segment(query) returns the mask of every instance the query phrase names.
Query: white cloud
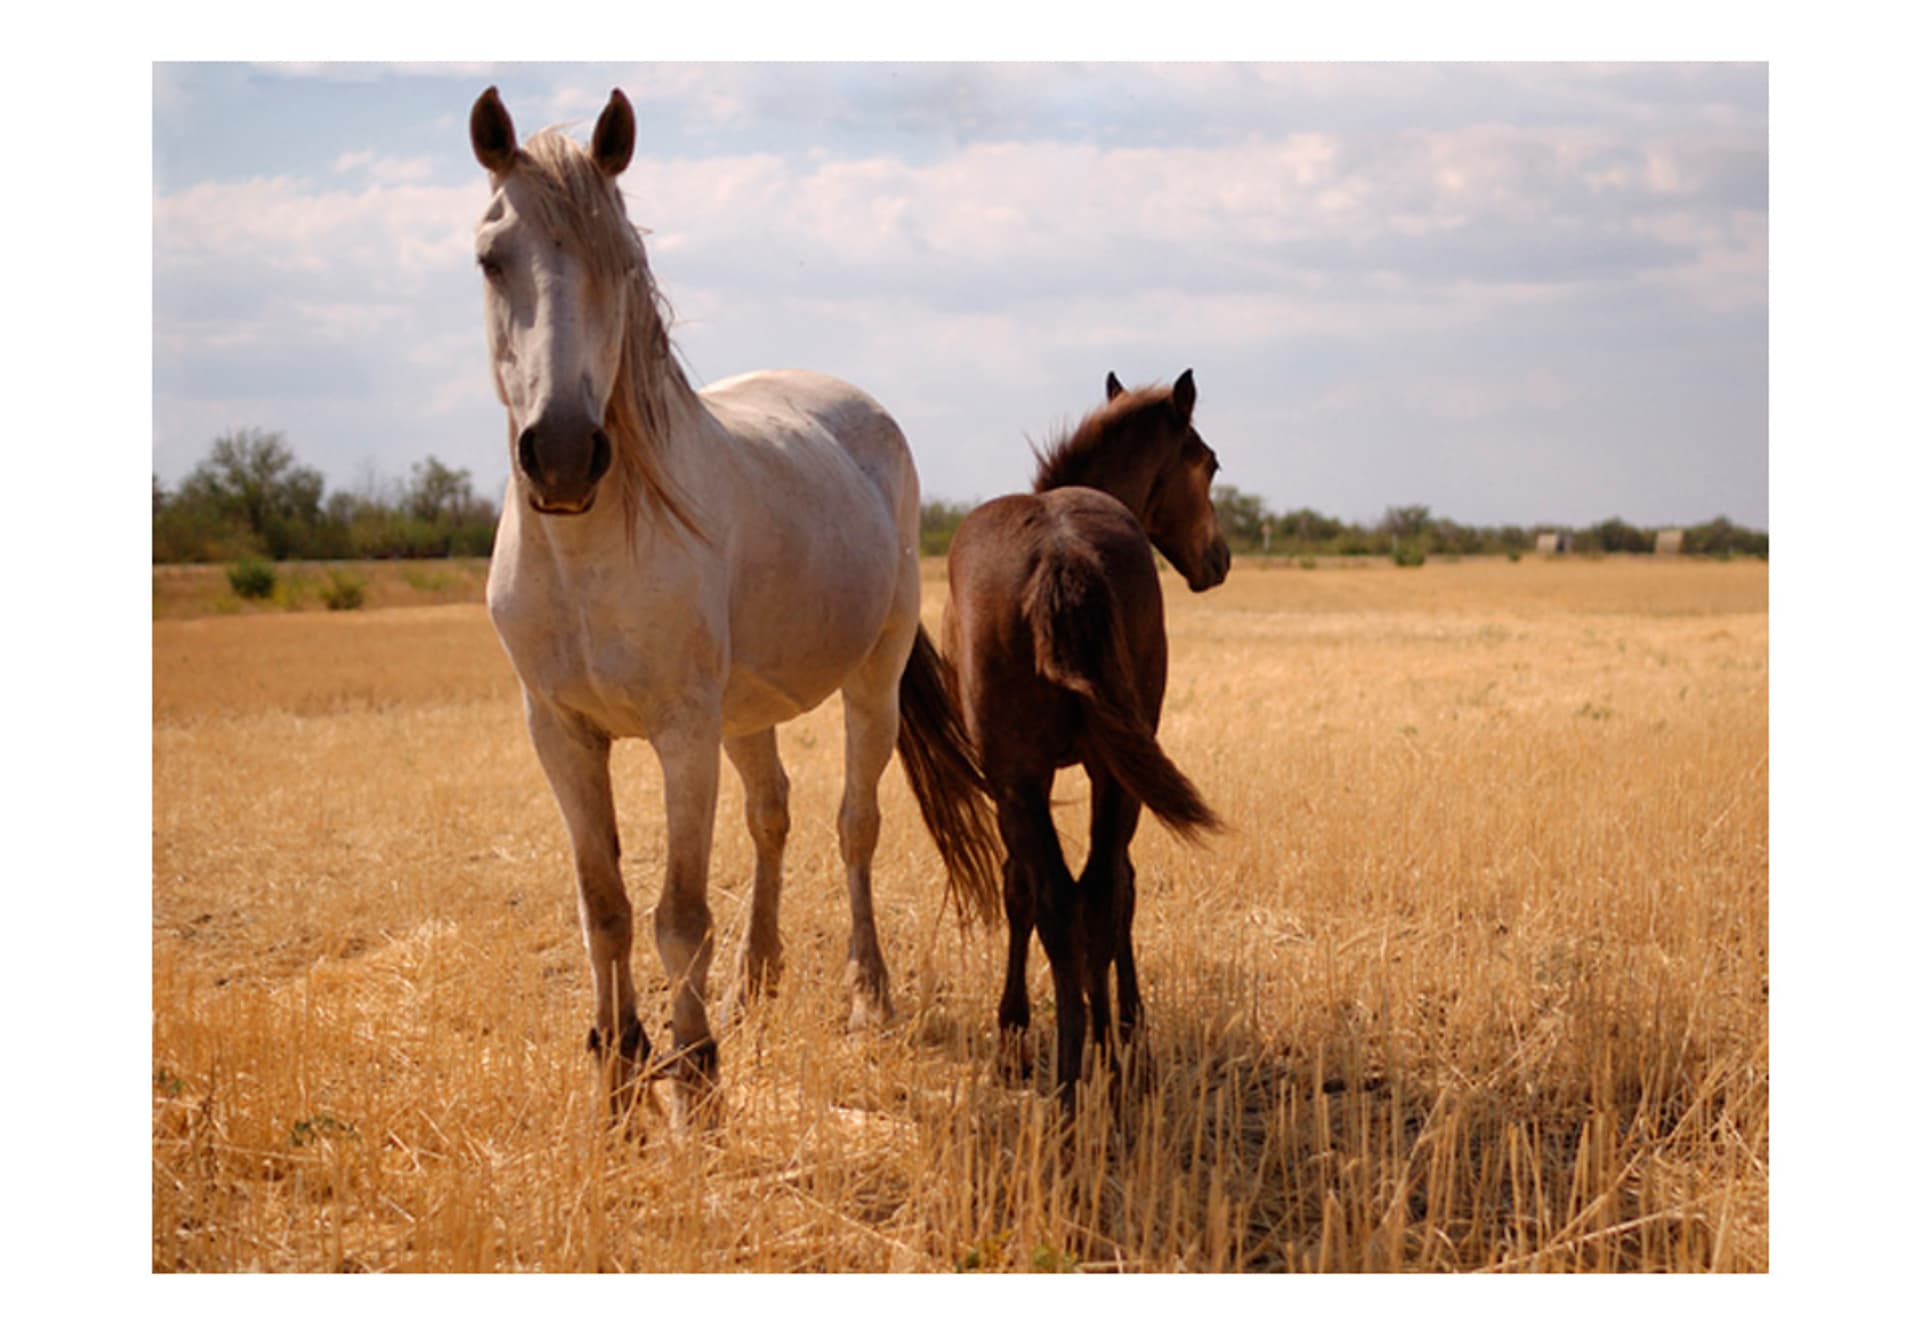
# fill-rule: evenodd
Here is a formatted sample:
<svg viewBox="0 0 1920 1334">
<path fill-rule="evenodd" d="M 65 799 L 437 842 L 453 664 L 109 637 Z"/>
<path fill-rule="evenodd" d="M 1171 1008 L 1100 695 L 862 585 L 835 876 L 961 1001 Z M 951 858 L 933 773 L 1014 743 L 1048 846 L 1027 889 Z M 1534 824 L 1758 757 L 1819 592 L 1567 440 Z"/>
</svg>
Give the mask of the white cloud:
<svg viewBox="0 0 1920 1334">
<path fill-rule="evenodd" d="M 1702 187 L 1672 159 L 1622 166 L 1615 142 L 1477 130 L 1412 138 L 1359 150 L 1319 133 L 1212 148 L 1110 148 L 1059 142 L 975 144 L 923 164 L 888 158 L 640 160 L 623 182 L 636 220 L 663 226 L 654 248 L 711 285 L 727 265 L 744 279 L 841 278 L 862 290 L 908 283 L 919 290 L 970 292 L 985 282 L 1017 299 L 1024 290 L 1056 288 L 1067 277 L 1088 288 L 1156 281 L 1178 288 L 1296 290 L 1319 274 L 1394 273 L 1451 300 L 1463 280 L 1496 292 L 1513 284 L 1574 289 L 1651 267 L 1697 266 L 1703 277 L 1724 267 L 1720 250 L 1745 246 L 1727 232 L 1728 209 L 1706 200 L 1681 215 L 1685 229 L 1652 221 L 1675 217 L 1675 191 L 1697 195 Z M 1591 208 L 1597 181 L 1616 200 L 1600 213 Z"/>
<path fill-rule="evenodd" d="M 417 271 L 461 262 L 469 257 L 472 227 L 485 193 L 481 184 L 454 187 L 380 183 L 353 190 L 321 188 L 302 178 L 282 176 L 235 182 L 206 182 L 163 195 L 154 204 L 154 244 L 157 275 L 170 266 L 207 266 L 329 273 L 379 271 L 387 284 L 404 290 L 417 287 Z"/>
<path fill-rule="evenodd" d="M 331 163 L 334 174 L 348 174 L 363 171 L 375 181 L 391 184 L 424 180 L 432 176 L 435 164 L 431 158 L 423 156 L 400 157 L 382 154 L 370 149 L 342 154 Z"/>
<path fill-rule="evenodd" d="M 388 332 L 407 319 L 407 307 L 391 303 L 293 300 L 290 304 L 291 312 L 310 335 L 326 341 L 341 342 L 362 340 Z"/>
<path fill-rule="evenodd" d="M 503 68 L 498 62 L 392 62 L 343 60 L 339 61 L 303 61 L 259 62 L 260 69 L 289 77 L 347 83 L 367 83 L 392 75 L 412 75 L 473 80 L 489 78 Z"/>
</svg>

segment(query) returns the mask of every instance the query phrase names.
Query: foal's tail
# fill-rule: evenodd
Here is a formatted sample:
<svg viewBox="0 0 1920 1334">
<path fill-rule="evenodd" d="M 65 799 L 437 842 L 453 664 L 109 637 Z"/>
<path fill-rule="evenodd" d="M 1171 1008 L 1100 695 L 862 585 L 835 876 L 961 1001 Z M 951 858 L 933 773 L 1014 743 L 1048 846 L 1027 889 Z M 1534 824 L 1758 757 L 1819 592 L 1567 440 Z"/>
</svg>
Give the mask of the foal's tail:
<svg viewBox="0 0 1920 1334">
<path fill-rule="evenodd" d="M 1084 710 L 1086 741 L 1094 757 L 1128 793 L 1149 809 L 1176 834 L 1190 840 L 1223 827 L 1220 819 L 1160 746 L 1126 668 L 1115 592 L 1100 565 L 1069 548 L 1057 548 L 1040 562 L 1024 592 L 1021 609 L 1033 636 L 1039 675 L 1079 696 Z"/>
<path fill-rule="evenodd" d="M 951 668 L 934 647 L 924 628 L 919 629 L 899 689 L 901 723 L 898 746 L 910 785 L 947 870 L 950 894 L 961 922 L 995 920 L 1000 910 L 1000 849 L 976 752 L 955 705 Z"/>
</svg>

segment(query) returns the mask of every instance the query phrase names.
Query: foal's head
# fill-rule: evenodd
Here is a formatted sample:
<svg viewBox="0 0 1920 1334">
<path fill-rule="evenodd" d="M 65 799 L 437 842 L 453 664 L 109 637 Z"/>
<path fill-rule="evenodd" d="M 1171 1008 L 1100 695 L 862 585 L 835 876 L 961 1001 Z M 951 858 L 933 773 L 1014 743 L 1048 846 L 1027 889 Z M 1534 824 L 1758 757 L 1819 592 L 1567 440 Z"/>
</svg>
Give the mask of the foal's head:
<svg viewBox="0 0 1920 1334">
<path fill-rule="evenodd" d="M 510 413 L 513 464 L 536 511 L 560 515 L 586 513 L 615 458 L 608 432 L 609 401 L 619 374 L 635 274 L 646 263 L 614 181 L 629 163 L 635 144 L 635 118 L 627 98 L 616 89 L 596 125 L 588 152 L 557 132 L 542 132 L 522 147 L 496 90 L 490 87 L 475 103 L 470 118 L 471 147 L 490 177 L 494 193 L 476 231 L 476 256 L 485 280 L 485 320 L 497 392 Z"/>
<path fill-rule="evenodd" d="M 1074 433 L 1043 458 L 1036 490 L 1063 485 L 1086 485 L 1109 491 L 1134 510 L 1150 540 L 1197 592 L 1213 587 L 1225 580 L 1231 559 L 1211 503 L 1211 482 L 1219 467 L 1216 455 L 1193 427 L 1192 416 L 1197 394 L 1191 369 L 1172 385 L 1128 391 L 1111 372 L 1106 379 L 1107 405 L 1089 416 Z"/>
</svg>

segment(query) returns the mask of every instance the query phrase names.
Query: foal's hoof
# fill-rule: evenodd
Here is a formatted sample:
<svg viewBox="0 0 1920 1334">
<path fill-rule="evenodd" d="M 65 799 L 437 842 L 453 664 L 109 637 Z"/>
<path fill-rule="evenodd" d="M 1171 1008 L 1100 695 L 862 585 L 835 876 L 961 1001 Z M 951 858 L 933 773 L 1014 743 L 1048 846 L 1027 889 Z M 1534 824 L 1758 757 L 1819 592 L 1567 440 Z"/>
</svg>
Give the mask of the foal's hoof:
<svg viewBox="0 0 1920 1334">
<path fill-rule="evenodd" d="M 1033 1066 L 1033 1054 L 1028 1030 L 1017 1028 L 1001 1028 L 999 1035 L 999 1046 L 997 1058 L 997 1067 L 1002 1078 L 1010 1084 L 1024 1084 L 1031 1081 Z"/>
</svg>

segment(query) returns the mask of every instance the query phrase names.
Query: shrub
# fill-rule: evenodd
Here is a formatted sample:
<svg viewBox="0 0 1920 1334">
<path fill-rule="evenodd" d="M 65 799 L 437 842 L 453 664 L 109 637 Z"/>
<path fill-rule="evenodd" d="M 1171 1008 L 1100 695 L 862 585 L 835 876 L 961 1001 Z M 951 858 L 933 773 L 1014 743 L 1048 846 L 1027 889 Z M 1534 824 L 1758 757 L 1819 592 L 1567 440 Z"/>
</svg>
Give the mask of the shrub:
<svg viewBox="0 0 1920 1334">
<path fill-rule="evenodd" d="M 455 575 L 447 570 L 438 568 L 425 569 L 419 568 L 409 568 L 403 571 L 403 578 L 410 587 L 419 592 L 426 593 L 435 593 L 443 591 L 453 585 Z"/>
<path fill-rule="evenodd" d="M 1419 543 L 1408 542 L 1396 546 L 1391 553 L 1393 562 L 1396 566 L 1407 567 L 1415 567 L 1423 565 L 1426 560 L 1426 551 Z"/>
<path fill-rule="evenodd" d="M 317 582 L 309 572 L 294 567 L 284 571 L 275 588 L 272 601 L 284 610 L 300 610 L 317 589 Z"/>
<path fill-rule="evenodd" d="M 958 527 L 972 508 L 971 504 L 953 504 L 937 500 L 922 502 L 920 525 L 920 550 L 922 555 L 939 556 L 947 554 Z"/>
<path fill-rule="evenodd" d="M 328 585 L 322 594 L 329 610 L 353 610 L 363 606 L 366 580 L 360 576 L 346 570 L 335 569 L 328 571 Z"/>
<path fill-rule="evenodd" d="M 272 596 L 276 581 L 276 574 L 272 563 L 253 557 L 246 557 L 228 566 L 227 575 L 230 585 L 235 593 L 246 599 L 263 599 Z"/>
</svg>

